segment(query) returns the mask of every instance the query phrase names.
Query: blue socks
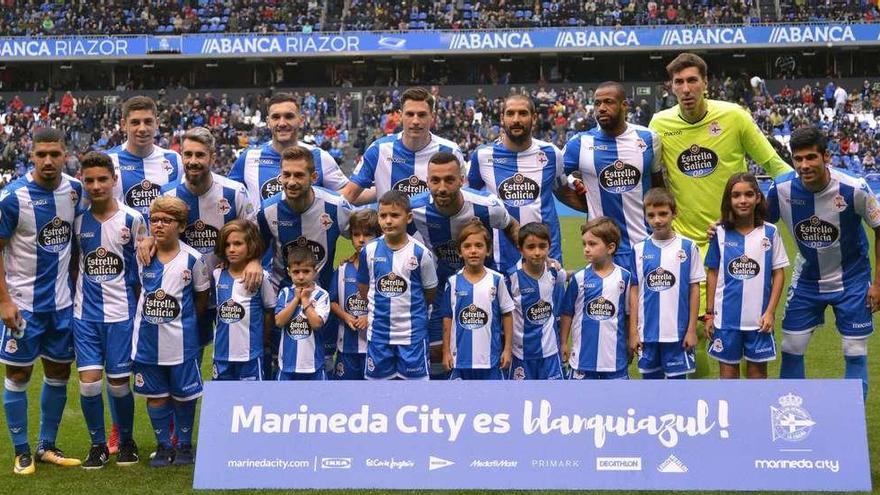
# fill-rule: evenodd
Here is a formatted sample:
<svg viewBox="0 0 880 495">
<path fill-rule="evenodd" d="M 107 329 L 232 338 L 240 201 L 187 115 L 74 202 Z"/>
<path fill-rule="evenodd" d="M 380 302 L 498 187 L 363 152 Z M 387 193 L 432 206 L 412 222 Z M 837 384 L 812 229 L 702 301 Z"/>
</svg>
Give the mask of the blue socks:
<svg viewBox="0 0 880 495">
<path fill-rule="evenodd" d="M 111 413 L 115 412 L 113 418 L 114 424 L 118 425 L 120 442 L 124 442 L 132 439 L 133 431 L 133 423 L 135 410 L 134 397 L 128 384 L 116 385 L 108 384 L 109 398 Z"/>
<path fill-rule="evenodd" d="M 174 414 L 174 407 L 170 399 L 160 406 L 156 407 L 148 405 L 147 407 L 148 413 L 158 444 L 162 446 L 171 447 L 171 419 Z"/>
<path fill-rule="evenodd" d="M 864 398 L 867 399 L 868 383 L 868 377 L 867 356 L 864 355 L 860 356 L 845 356 L 845 378 L 850 378 L 861 379 L 862 383 L 863 393 Z"/>
<path fill-rule="evenodd" d="M 174 421 L 176 434 L 180 445 L 192 445 L 193 426 L 195 419 L 195 414 L 197 399 L 194 399 L 186 401 L 180 402 L 175 401 L 174 406 Z"/>
<path fill-rule="evenodd" d="M 783 351 L 779 378 L 788 379 L 805 379 L 805 373 L 804 356 L 788 353 Z"/>
<path fill-rule="evenodd" d="M 27 382 L 23 383 L 16 382 L 6 378 L 3 400 L 7 424 L 16 455 L 30 452 L 30 447 L 28 443 L 28 430 L 27 426 L 28 414 Z"/>
<path fill-rule="evenodd" d="M 62 418 L 67 398 L 67 380 L 49 378 L 45 376 L 41 397 L 41 419 L 39 439 L 40 444 L 47 444 L 54 445 L 57 435 L 60 422 Z"/>
<path fill-rule="evenodd" d="M 99 381 L 88 383 L 80 382 L 80 404 L 92 444 L 99 444 L 106 443 L 106 437 L 104 419 L 104 407 L 102 393 L 102 383 Z"/>
</svg>

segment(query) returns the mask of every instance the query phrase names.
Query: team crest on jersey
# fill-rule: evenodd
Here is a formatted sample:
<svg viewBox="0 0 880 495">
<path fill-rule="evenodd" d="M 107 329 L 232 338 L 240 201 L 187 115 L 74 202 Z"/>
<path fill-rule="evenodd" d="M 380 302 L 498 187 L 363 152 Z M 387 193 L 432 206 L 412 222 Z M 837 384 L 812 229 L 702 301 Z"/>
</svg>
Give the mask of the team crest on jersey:
<svg viewBox="0 0 880 495">
<path fill-rule="evenodd" d="M 761 246 L 763 251 L 767 251 L 771 249 L 772 245 L 771 240 L 767 237 L 763 237 L 761 241 Z"/>
<path fill-rule="evenodd" d="M 641 138 L 637 138 L 636 141 L 636 145 L 640 152 L 644 152 L 647 148 L 647 143 Z"/>
<path fill-rule="evenodd" d="M 56 253 L 60 252 L 66 248 L 70 242 L 72 233 L 71 224 L 56 216 L 49 222 L 40 229 L 38 236 L 38 244 L 45 250 L 49 252 Z"/>
<path fill-rule="evenodd" d="M 301 313 L 291 319 L 285 330 L 288 336 L 295 340 L 302 340 L 308 338 L 311 334 L 311 328 L 305 316 Z"/>
<path fill-rule="evenodd" d="M 344 363 L 341 361 L 336 364 L 335 369 L 335 376 L 339 377 L 343 377 L 345 373 L 345 370 Z"/>
<path fill-rule="evenodd" d="M 486 311 L 472 303 L 461 310 L 458 315 L 458 326 L 464 329 L 471 330 L 475 330 L 483 327 L 487 325 L 489 321 L 489 316 Z"/>
<path fill-rule="evenodd" d="M 711 348 L 712 352 L 719 353 L 723 352 L 724 348 L 723 344 L 722 339 L 718 338 L 715 338 L 712 343 Z"/>
<path fill-rule="evenodd" d="M 283 259 L 286 260 L 289 254 L 290 249 L 296 246 L 305 247 L 309 248 L 315 257 L 317 264 L 317 268 L 320 270 L 324 262 L 326 255 L 326 250 L 322 245 L 303 236 L 301 236 L 284 245 L 282 249 Z"/>
<path fill-rule="evenodd" d="M 84 275 L 91 281 L 97 283 L 102 283 L 119 277 L 124 271 L 124 262 L 121 257 L 101 246 L 94 251 L 85 255 L 83 259 Z"/>
<path fill-rule="evenodd" d="M 497 290 L 495 286 L 491 286 L 489 290 L 489 296 L 490 300 L 494 300 L 496 296 L 497 292 Z"/>
<path fill-rule="evenodd" d="M 497 187 L 498 197 L 506 204 L 510 206 L 517 207 L 532 203 L 540 197 L 540 188 L 539 184 L 530 178 L 520 173 L 517 173 L 512 176 L 502 181 Z"/>
<path fill-rule="evenodd" d="M 523 367 L 522 366 L 518 366 L 513 370 L 512 377 L 515 380 L 524 380 L 525 378 L 525 371 Z"/>
<path fill-rule="evenodd" d="M 181 307 L 177 299 L 161 289 L 148 293 L 144 296 L 143 316 L 150 324 L 161 324 L 168 323 L 178 318 L 181 312 Z"/>
<path fill-rule="evenodd" d="M 658 267 L 647 274 L 645 284 L 647 289 L 656 292 L 660 292 L 672 288 L 676 282 L 676 278 L 672 272 L 663 269 L 663 267 Z"/>
<path fill-rule="evenodd" d="M 72 190 L 68 193 L 72 203 L 75 204 L 79 201 L 79 196 L 76 190 Z"/>
<path fill-rule="evenodd" d="M 709 135 L 715 137 L 719 136 L 722 132 L 723 130 L 718 121 L 713 121 L 709 124 L 708 129 Z"/>
<path fill-rule="evenodd" d="M 542 324 L 549 320 L 553 316 L 552 311 L 552 305 L 548 302 L 543 300 L 539 300 L 528 308 L 525 312 L 526 319 L 533 324 Z"/>
<path fill-rule="evenodd" d="M 7 354 L 14 354 L 18 351 L 18 347 L 16 339 L 12 338 L 8 340 L 7 341 L 4 349 Z"/>
<path fill-rule="evenodd" d="M 201 219 L 197 219 L 196 221 L 186 227 L 183 233 L 184 241 L 190 246 L 202 253 L 209 253 L 213 252 L 220 232 L 214 227 L 205 222 Z"/>
<path fill-rule="evenodd" d="M 803 403 L 803 399 L 799 396 L 790 393 L 778 398 L 778 403 L 781 407 L 770 406 L 771 415 L 772 437 L 773 442 L 780 439 L 790 442 L 799 442 L 808 437 L 812 429 L 816 424 L 807 410 L 802 407 Z"/>
<path fill-rule="evenodd" d="M 619 160 L 615 160 L 612 164 L 605 168 L 599 173 L 598 180 L 601 187 L 606 190 L 613 193 L 622 193 L 627 192 L 633 189 L 640 183 L 641 177 L 641 172 L 634 166 Z"/>
<path fill-rule="evenodd" d="M 676 258 L 678 259 L 680 263 L 683 263 L 687 261 L 688 257 L 687 253 L 684 249 L 680 249 L 676 254 Z"/>
<path fill-rule="evenodd" d="M 814 215 L 798 223 L 794 227 L 794 236 L 798 242 L 810 248 L 817 249 L 830 247 L 839 239 L 839 230 L 836 226 Z"/>
<path fill-rule="evenodd" d="M 172 165 L 170 161 L 166 159 L 162 159 L 162 166 L 163 170 L 167 173 L 171 173 L 173 169 Z"/>
<path fill-rule="evenodd" d="M 261 189 L 261 196 L 264 200 L 269 198 L 280 192 L 284 189 L 279 179 L 279 175 L 271 178 L 262 184 Z"/>
<path fill-rule="evenodd" d="M 367 356 L 366 363 L 366 367 L 368 371 L 373 372 L 375 369 L 375 365 L 373 360 L 371 356 Z"/>
<path fill-rule="evenodd" d="M 406 267 L 410 270 L 416 270 L 418 267 L 418 261 L 417 257 L 413 255 L 408 258 L 406 263 Z"/>
<path fill-rule="evenodd" d="M 592 300 L 587 303 L 586 312 L 587 316 L 591 319 L 599 321 L 607 320 L 615 316 L 616 312 L 616 308 L 612 302 L 601 296 Z"/>
<path fill-rule="evenodd" d="M 584 379 L 586 375 L 583 371 L 578 370 L 574 369 L 576 370 L 572 370 L 572 374 L 571 375 L 572 379 L 580 380 Z"/>
<path fill-rule="evenodd" d="M 698 178 L 710 175 L 715 171 L 718 165 L 718 156 L 713 150 L 694 144 L 682 152 L 677 159 L 677 164 L 680 171 L 687 176 Z"/>
<path fill-rule="evenodd" d="M 143 387 L 145 383 L 143 375 L 141 373 L 137 373 L 136 372 L 134 381 L 136 387 Z"/>
<path fill-rule="evenodd" d="M 543 166 L 547 164 L 549 160 L 545 152 L 540 150 L 537 154 L 537 162 L 541 165 Z"/>
<path fill-rule="evenodd" d="M 322 227 L 325 231 L 330 229 L 334 223 L 332 219 L 329 214 L 325 212 L 320 217 L 319 221 Z"/>
<path fill-rule="evenodd" d="M 618 281 L 618 292 L 622 294 L 625 290 L 625 283 L 623 280 L 619 280 L 621 281 Z"/>
<path fill-rule="evenodd" d="M 760 266 L 758 262 L 743 254 L 742 256 L 735 258 L 728 263 L 727 270 L 728 274 L 733 278 L 739 280 L 746 280 L 756 277 L 760 272 Z"/>
<path fill-rule="evenodd" d="M 127 244 L 131 239 L 131 233 L 130 228 L 122 226 L 119 231 L 119 235 L 120 243 L 123 244 Z"/>
<path fill-rule="evenodd" d="M 231 206 L 229 202 L 226 198 L 221 198 L 218 202 L 218 209 L 222 215 L 226 215 L 231 209 Z"/>
<path fill-rule="evenodd" d="M 184 269 L 186 270 L 183 270 L 181 275 L 181 279 L 186 283 L 190 282 L 192 279 L 192 274 L 190 270 L 188 269 Z"/>
<path fill-rule="evenodd" d="M 838 212 L 842 212 L 847 208 L 847 204 L 846 200 L 843 196 L 838 194 L 833 199 L 833 204 L 835 208 Z"/>
<path fill-rule="evenodd" d="M 217 309 L 217 316 L 220 321 L 227 324 L 233 324 L 242 320 L 245 315 L 245 309 L 242 305 L 230 298 L 223 302 Z"/>
<path fill-rule="evenodd" d="M 417 176 L 413 175 L 399 181 L 392 186 L 390 190 L 396 190 L 404 193 L 411 197 L 426 191 L 428 190 L 426 182 L 420 179 Z"/>
<path fill-rule="evenodd" d="M 125 198 L 125 203 L 131 207 L 142 211 L 149 208 L 150 202 L 160 195 L 161 189 L 159 185 L 155 184 L 145 178 L 144 180 L 130 188 L 126 193 Z"/>
<path fill-rule="evenodd" d="M 392 272 L 391 272 L 377 279 L 376 284 L 376 289 L 380 295 L 391 298 L 400 296 L 406 292 L 408 288 L 407 280 Z"/>
</svg>

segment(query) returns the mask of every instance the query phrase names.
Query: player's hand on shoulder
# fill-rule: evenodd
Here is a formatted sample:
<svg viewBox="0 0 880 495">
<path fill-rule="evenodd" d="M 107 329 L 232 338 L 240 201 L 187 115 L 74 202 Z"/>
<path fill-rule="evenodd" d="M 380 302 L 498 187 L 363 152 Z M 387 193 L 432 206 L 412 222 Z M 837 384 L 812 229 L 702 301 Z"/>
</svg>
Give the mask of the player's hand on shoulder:
<svg viewBox="0 0 880 495">
<path fill-rule="evenodd" d="M 147 236 L 140 239 L 137 244 L 137 257 L 139 262 L 143 265 L 148 265 L 151 261 L 156 251 L 156 245 L 155 238 L 151 236 Z"/>
<path fill-rule="evenodd" d="M 710 240 L 715 238 L 717 228 L 723 223 L 719 220 L 718 220 L 713 223 L 710 224 L 706 231 L 707 237 Z"/>
<path fill-rule="evenodd" d="M 263 270 L 259 260 L 251 260 L 245 267 L 241 281 L 244 286 L 248 291 L 253 292 L 258 291 L 262 283 L 263 277 Z"/>
</svg>

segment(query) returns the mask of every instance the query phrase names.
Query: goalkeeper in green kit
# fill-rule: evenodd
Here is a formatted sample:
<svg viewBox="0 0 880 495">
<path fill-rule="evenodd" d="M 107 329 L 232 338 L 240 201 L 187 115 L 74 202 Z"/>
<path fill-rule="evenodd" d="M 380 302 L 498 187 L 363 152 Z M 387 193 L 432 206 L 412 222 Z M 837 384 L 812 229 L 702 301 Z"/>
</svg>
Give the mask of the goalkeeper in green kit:
<svg viewBox="0 0 880 495">
<path fill-rule="evenodd" d="M 655 114 L 648 126 L 661 137 L 666 184 L 678 203 L 678 215 L 673 224 L 675 231 L 695 241 L 704 257 L 708 247 L 707 228 L 720 219 L 720 199 L 729 177 L 736 173 L 749 171 L 744 155 L 747 155 L 773 177 L 790 172 L 791 168 L 778 156 L 768 140 L 757 127 L 748 111 L 736 104 L 707 98 L 707 65 L 701 57 L 691 53 L 682 53 L 666 66 L 672 90 L 678 100 L 678 105 Z M 706 376 L 708 364 L 704 345 L 699 345 L 703 350 L 697 353 L 697 377 Z M 705 307 L 705 285 L 701 285 L 701 307 Z"/>
</svg>

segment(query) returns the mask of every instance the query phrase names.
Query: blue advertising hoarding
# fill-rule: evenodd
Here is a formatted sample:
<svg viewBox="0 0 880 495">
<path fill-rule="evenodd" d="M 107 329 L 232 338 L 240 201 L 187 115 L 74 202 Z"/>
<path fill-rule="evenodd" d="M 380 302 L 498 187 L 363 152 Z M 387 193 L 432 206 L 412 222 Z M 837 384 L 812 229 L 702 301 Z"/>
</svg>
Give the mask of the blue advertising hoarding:
<svg viewBox="0 0 880 495">
<path fill-rule="evenodd" d="M 857 380 L 694 381 L 568 382 L 290 382 L 209 382 L 202 407 L 194 484 L 195 489 L 246 488 L 547 489 L 782 490 L 856 491 L 872 489 L 861 385 Z"/>
<path fill-rule="evenodd" d="M 389 55 L 476 54 L 522 52 L 581 52 L 595 50 L 640 51 L 675 51 L 698 48 L 738 48 L 852 46 L 880 44 L 880 23 L 849 24 L 836 23 L 782 24 L 751 26 L 673 26 L 550 28 L 488 31 L 333 32 L 264 34 L 216 34 L 71 37 L 0 37 L 0 60 L 40 60 L 158 58 L 286 57 Z"/>
</svg>

